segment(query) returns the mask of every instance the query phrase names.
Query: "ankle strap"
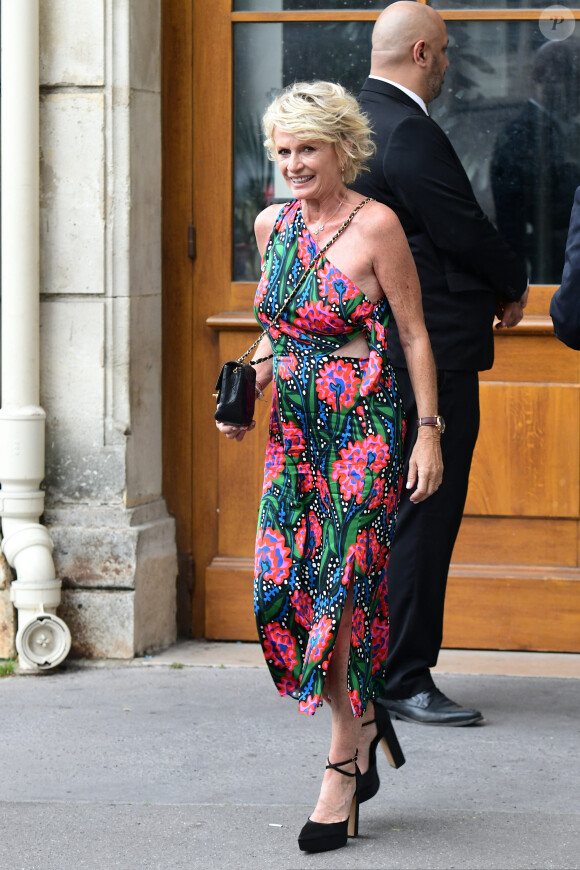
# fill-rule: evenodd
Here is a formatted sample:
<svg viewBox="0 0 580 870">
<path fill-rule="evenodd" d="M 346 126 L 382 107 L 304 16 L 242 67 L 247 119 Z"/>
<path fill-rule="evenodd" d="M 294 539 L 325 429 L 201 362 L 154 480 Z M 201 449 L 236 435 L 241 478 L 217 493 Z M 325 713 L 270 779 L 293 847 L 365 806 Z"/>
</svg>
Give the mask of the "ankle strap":
<svg viewBox="0 0 580 870">
<path fill-rule="evenodd" d="M 341 769 L 345 765 L 352 763 L 356 764 L 358 757 L 358 749 L 357 749 L 353 758 L 341 762 L 333 763 L 330 762 L 329 758 L 327 758 L 327 762 L 326 769 L 332 769 L 346 776 L 351 777 L 356 777 L 356 771 L 352 773 Z"/>
<path fill-rule="evenodd" d="M 369 725 L 377 723 L 377 722 L 376 718 L 373 718 L 373 719 L 363 723 L 361 727 L 365 727 Z"/>
</svg>

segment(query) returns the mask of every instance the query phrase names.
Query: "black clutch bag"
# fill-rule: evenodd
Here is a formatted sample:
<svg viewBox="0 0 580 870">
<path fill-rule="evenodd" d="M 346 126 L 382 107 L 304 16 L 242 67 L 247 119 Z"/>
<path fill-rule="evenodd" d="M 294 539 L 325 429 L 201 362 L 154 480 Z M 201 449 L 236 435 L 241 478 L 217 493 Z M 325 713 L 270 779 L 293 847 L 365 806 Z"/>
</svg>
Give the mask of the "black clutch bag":
<svg viewBox="0 0 580 870">
<path fill-rule="evenodd" d="M 256 381 L 256 371 L 250 364 L 238 361 L 228 361 L 222 366 L 216 385 L 217 408 L 214 414 L 216 421 L 235 426 L 247 426 L 253 421 L 256 395 L 255 385 Z"/>
</svg>

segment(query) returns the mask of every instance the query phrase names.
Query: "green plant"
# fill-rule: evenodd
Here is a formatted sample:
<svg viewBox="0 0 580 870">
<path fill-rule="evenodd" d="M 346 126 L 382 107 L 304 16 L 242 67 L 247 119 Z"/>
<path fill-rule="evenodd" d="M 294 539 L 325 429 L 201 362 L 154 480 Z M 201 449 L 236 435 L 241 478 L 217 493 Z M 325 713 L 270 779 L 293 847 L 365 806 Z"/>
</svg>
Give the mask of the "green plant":
<svg viewBox="0 0 580 870">
<path fill-rule="evenodd" d="M 4 660 L 0 660 L 0 678 L 3 677 L 10 676 L 14 674 L 14 668 L 16 663 L 16 659 L 6 659 Z"/>
</svg>

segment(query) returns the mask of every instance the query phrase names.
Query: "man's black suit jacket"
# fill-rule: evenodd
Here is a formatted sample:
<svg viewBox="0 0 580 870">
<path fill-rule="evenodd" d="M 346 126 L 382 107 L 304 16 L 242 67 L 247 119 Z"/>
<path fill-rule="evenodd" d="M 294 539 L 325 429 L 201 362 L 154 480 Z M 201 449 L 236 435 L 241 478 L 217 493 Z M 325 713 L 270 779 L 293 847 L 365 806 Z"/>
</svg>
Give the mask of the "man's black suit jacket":
<svg viewBox="0 0 580 870">
<path fill-rule="evenodd" d="M 362 172 L 354 185 L 356 190 L 391 207 L 401 222 L 415 260 L 421 284 L 424 314 L 437 368 L 449 370 L 485 370 L 493 365 L 493 321 L 497 300 L 516 301 L 526 289 L 527 279 L 524 265 L 499 235 L 478 204 L 467 176 L 447 136 L 413 99 L 399 89 L 382 81 L 368 78 L 359 97 L 360 106 L 371 122 L 378 151 L 369 165 L 370 172 Z M 389 332 L 389 354 L 394 365 L 406 367 L 396 325 L 392 321 Z"/>
<path fill-rule="evenodd" d="M 554 325 L 555 334 L 559 339 L 573 349 L 580 350 L 580 186 L 576 191 L 570 220 L 564 267 L 561 285 L 551 299 L 550 312 Z"/>
</svg>

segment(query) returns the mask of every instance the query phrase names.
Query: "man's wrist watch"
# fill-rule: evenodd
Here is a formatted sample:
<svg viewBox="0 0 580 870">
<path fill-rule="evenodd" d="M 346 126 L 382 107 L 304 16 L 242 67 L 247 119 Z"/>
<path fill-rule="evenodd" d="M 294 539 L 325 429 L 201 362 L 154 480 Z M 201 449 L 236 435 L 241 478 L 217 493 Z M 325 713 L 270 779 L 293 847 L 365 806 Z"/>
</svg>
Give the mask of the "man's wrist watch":
<svg viewBox="0 0 580 870">
<path fill-rule="evenodd" d="M 445 421 L 443 417 L 438 415 L 439 416 L 433 416 L 419 417 L 417 420 L 417 427 L 418 429 L 425 426 L 431 426 L 436 428 L 440 434 L 443 434 L 445 430 Z"/>
</svg>

